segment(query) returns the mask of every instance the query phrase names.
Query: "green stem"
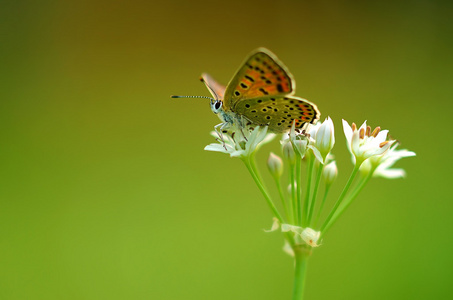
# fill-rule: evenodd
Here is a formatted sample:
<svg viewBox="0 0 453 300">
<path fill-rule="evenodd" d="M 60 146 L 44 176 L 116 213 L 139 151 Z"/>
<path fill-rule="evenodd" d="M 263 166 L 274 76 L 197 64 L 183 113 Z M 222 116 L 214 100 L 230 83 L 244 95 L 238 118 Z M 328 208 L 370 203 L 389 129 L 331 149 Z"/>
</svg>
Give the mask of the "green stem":
<svg viewBox="0 0 453 300">
<path fill-rule="evenodd" d="M 274 215 L 279 221 L 282 224 L 283 220 L 281 216 L 275 206 L 273 202 L 265 188 L 259 175 L 258 171 L 254 165 L 254 161 L 253 157 L 247 157 L 241 160 L 245 161 L 244 162 L 251 175 L 258 187 L 262 193 L 268 204 Z"/>
<path fill-rule="evenodd" d="M 297 216 L 297 212 L 296 195 L 295 186 L 294 167 L 294 163 L 289 162 L 290 168 L 289 167 L 290 173 L 291 196 L 292 210 L 292 220 L 293 224 L 296 224 Z"/>
<path fill-rule="evenodd" d="M 302 300 L 305 286 L 305 282 L 307 266 L 308 258 L 312 250 L 306 245 L 299 245 L 294 247 L 295 261 L 295 272 L 294 281 L 293 296 L 292 300 Z"/>
<path fill-rule="evenodd" d="M 316 179 L 313 193 L 310 205 L 310 207 L 308 219 L 308 225 L 311 226 L 311 222 L 313 214 L 317 196 L 319 185 L 321 178 L 324 166 L 323 164 L 320 164 L 317 171 L 318 172 L 317 175 Z"/>
<path fill-rule="evenodd" d="M 325 228 L 323 232 L 324 233 L 330 228 L 343 213 L 349 206 L 362 190 L 364 187 L 372 177 L 373 174 L 375 170 L 375 168 L 373 168 L 366 177 L 362 180 L 361 181 L 348 199 L 346 200 L 344 205 L 339 208 L 336 214 L 335 214 L 330 222 Z"/>
<path fill-rule="evenodd" d="M 308 226 L 309 203 L 312 179 L 312 175 L 314 166 L 314 159 L 307 151 L 307 157 L 309 165 L 308 167 L 307 174 L 307 179 L 306 186 L 304 203 L 303 207 L 304 215 L 304 223 L 301 225 L 304 227 Z"/>
<path fill-rule="evenodd" d="M 260 174 L 256 166 L 253 154 L 252 156 L 242 159 L 247 167 L 255 182 L 265 198 L 268 204 L 275 216 L 279 221 L 281 223 L 283 223 L 283 220 L 281 216 L 273 203 L 273 202 L 270 196 L 267 192 L 262 181 Z M 284 235 L 286 239 L 293 248 L 294 248 L 295 244 L 294 238 L 291 234 L 290 232 L 285 232 Z"/>
<path fill-rule="evenodd" d="M 326 185 L 326 186 L 322 202 L 321 203 L 317 216 L 315 220 L 314 226 L 315 228 L 317 224 L 321 215 L 322 211 L 326 201 L 328 193 L 330 190 L 331 185 Z"/>
<path fill-rule="evenodd" d="M 281 199 L 282 205 L 283 205 L 287 220 L 291 220 L 291 216 L 286 202 L 287 202 L 283 193 L 280 180 L 279 178 L 275 177 L 275 181 L 279 194 L 279 195 Z"/>
<path fill-rule="evenodd" d="M 327 226 L 327 225 L 332 226 L 329 223 L 344 198 L 350 187 L 356 175 L 359 170 L 361 163 L 360 161 L 360 163 L 356 163 L 348 181 L 333 208 L 325 221 L 321 227 L 320 232 L 321 230 L 321 235 L 323 235 Z"/>
<path fill-rule="evenodd" d="M 297 186 L 297 194 L 296 192 L 297 197 L 296 201 L 297 217 L 297 225 L 301 226 L 302 224 L 302 219 L 301 200 L 301 192 L 302 194 L 301 187 L 301 164 L 302 160 L 300 155 L 298 153 L 296 156 L 296 178 L 295 182 L 297 183 L 296 188 Z"/>
</svg>

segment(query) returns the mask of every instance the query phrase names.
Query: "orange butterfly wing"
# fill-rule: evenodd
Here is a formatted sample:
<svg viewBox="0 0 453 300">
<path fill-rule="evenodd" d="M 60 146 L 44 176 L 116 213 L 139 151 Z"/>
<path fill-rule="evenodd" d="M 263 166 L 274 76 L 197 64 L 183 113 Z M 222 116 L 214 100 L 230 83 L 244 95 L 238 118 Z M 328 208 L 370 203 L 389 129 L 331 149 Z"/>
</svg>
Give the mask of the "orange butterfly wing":
<svg viewBox="0 0 453 300">
<path fill-rule="evenodd" d="M 285 96 L 293 94 L 295 90 L 295 83 L 291 74 L 280 60 L 271 52 L 264 48 L 259 48 L 252 52 L 227 86 L 224 96 L 224 106 L 225 110 L 234 110 L 235 106 L 240 100 L 266 96 Z"/>
<path fill-rule="evenodd" d="M 220 84 L 215 80 L 208 74 L 203 72 L 201 80 L 203 81 L 210 92 L 215 99 L 223 99 L 224 97 L 225 92 L 226 88 L 224 85 Z"/>
</svg>

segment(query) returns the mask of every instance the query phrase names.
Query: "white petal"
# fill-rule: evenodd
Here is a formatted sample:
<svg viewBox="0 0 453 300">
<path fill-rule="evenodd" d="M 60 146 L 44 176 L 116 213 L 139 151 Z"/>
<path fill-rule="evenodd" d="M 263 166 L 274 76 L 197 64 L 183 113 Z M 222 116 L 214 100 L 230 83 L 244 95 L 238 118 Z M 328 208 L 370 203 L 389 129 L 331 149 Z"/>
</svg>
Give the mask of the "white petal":
<svg viewBox="0 0 453 300">
<path fill-rule="evenodd" d="M 367 123 L 366 125 L 367 120 L 365 120 L 363 124 L 362 124 L 358 130 L 359 131 L 363 128 L 366 132 Z"/>
<path fill-rule="evenodd" d="M 315 138 L 316 135 L 321 125 L 321 122 L 319 122 L 314 125 L 309 126 L 308 130 L 308 134 L 312 137 L 310 138 Z"/>
<path fill-rule="evenodd" d="M 334 129 L 332 120 L 328 117 L 323 123 L 320 127 L 316 134 L 315 141 L 316 148 L 317 148 L 324 158 L 325 161 L 325 159 L 332 149 L 334 145 L 335 141 L 334 134 Z"/>
<path fill-rule="evenodd" d="M 254 151 L 259 143 L 263 140 L 267 131 L 267 127 L 263 127 L 257 126 L 253 131 L 251 136 L 246 145 L 246 148 L 249 153 Z"/>
<path fill-rule="evenodd" d="M 291 246 L 288 242 L 288 241 L 285 240 L 285 243 L 283 247 L 283 251 L 289 255 L 293 257 L 294 257 L 294 251 Z"/>
<path fill-rule="evenodd" d="M 248 136 L 248 140 L 249 141 L 246 143 L 250 145 L 254 143 L 259 133 L 260 129 L 260 128 L 258 125 L 251 133 L 249 137 Z"/>
<path fill-rule="evenodd" d="M 324 167 L 323 174 L 322 174 L 324 179 L 327 184 L 332 184 L 335 180 L 338 174 L 338 170 L 336 164 L 337 163 L 333 160 Z"/>
<path fill-rule="evenodd" d="M 290 231 L 299 234 L 301 234 L 303 230 L 303 228 L 301 227 L 289 224 L 281 224 L 281 231 L 284 232 L 288 232 Z"/>
<path fill-rule="evenodd" d="M 324 164 L 324 159 L 322 155 L 319 150 L 315 147 L 311 145 L 309 145 L 308 148 L 312 149 L 313 152 L 316 158 L 320 163 Z"/>
<path fill-rule="evenodd" d="M 396 156 L 400 158 L 407 157 L 417 156 L 416 155 L 416 153 L 412 151 L 409 151 L 405 149 L 401 149 L 403 150 L 394 150 L 393 152 L 394 156 Z"/>
<path fill-rule="evenodd" d="M 365 154 L 363 154 L 367 157 L 370 157 L 376 155 L 381 155 L 387 151 L 396 141 L 395 140 L 391 140 L 383 146 L 381 147 L 378 145 L 377 147 L 369 149 L 367 149 Z"/>
<path fill-rule="evenodd" d="M 351 145 L 351 143 L 353 132 L 351 127 L 344 119 L 342 120 L 343 126 L 343 130 L 346 138 L 348 142 L 348 145 Z"/>
<path fill-rule="evenodd" d="M 373 156 L 376 156 L 381 155 L 386 151 L 387 151 L 389 147 L 388 144 L 387 144 L 382 147 L 376 147 L 370 148 L 364 151 L 363 150 L 362 157 L 365 159 L 369 158 Z"/>
<path fill-rule="evenodd" d="M 293 149 L 295 148 L 300 155 L 302 159 L 303 157 L 304 159 L 305 154 L 307 150 L 307 148 L 308 140 L 306 139 L 301 140 L 297 139 L 296 139 L 292 141 L 293 145 Z"/>
<path fill-rule="evenodd" d="M 331 118 L 329 116 L 327 119 L 330 133 L 331 137 L 330 138 L 331 142 L 330 140 L 331 146 L 329 147 L 333 147 L 335 143 L 335 135 L 334 124 Z"/>
<path fill-rule="evenodd" d="M 256 142 L 257 143 L 261 142 L 266 136 L 268 128 L 267 126 L 263 126 L 265 127 L 260 127 L 260 130 L 259 130 Z"/>
<path fill-rule="evenodd" d="M 382 132 L 381 130 L 375 138 L 374 138 L 373 142 L 379 144 L 383 142 L 387 139 L 387 135 L 389 131 L 387 130 L 382 130 Z"/>
<path fill-rule="evenodd" d="M 275 216 L 273 219 L 273 223 L 271 229 L 269 230 L 263 230 L 266 232 L 271 232 L 276 231 L 279 227 L 280 224 L 278 219 Z"/>
<path fill-rule="evenodd" d="M 233 157 L 240 157 L 246 155 L 247 152 L 244 150 L 236 150 L 238 151 L 234 151 L 230 153 L 230 156 Z"/>
<path fill-rule="evenodd" d="M 211 151 L 226 153 L 229 153 L 235 150 L 231 146 L 227 144 L 224 145 L 227 147 L 227 151 L 222 144 L 213 144 L 215 143 L 208 145 L 204 148 L 204 150 Z"/>
<path fill-rule="evenodd" d="M 381 177 L 390 179 L 403 178 L 406 176 L 406 172 L 402 169 L 386 169 L 384 168 L 381 170 L 378 168 L 373 175 L 373 177 Z"/>
<path fill-rule="evenodd" d="M 351 146 L 352 153 L 356 156 L 360 156 L 361 155 L 360 146 L 360 140 L 359 131 L 354 131 L 352 135 Z"/>
<path fill-rule="evenodd" d="M 316 139 L 316 144 L 325 148 L 328 148 L 330 143 L 330 129 L 328 125 L 328 121 L 326 119 L 322 125 L 321 125 L 316 134 L 315 141 Z"/>
<path fill-rule="evenodd" d="M 263 139 L 261 143 L 263 143 L 263 144 L 271 142 L 277 135 L 273 133 L 270 133 L 266 135 L 264 139 Z"/>
<path fill-rule="evenodd" d="M 291 230 L 292 225 L 284 223 L 285 224 L 281 224 L 281 231 L 283 232 L 287 232 Z"/>
<path fill-rule="evenodd" d="M 288 137 L 289 139 L 293 141 L 294 140 L 296 136 L 295 131 L 295 120 L 294 120 L 291 127 Z"/>
</svg>

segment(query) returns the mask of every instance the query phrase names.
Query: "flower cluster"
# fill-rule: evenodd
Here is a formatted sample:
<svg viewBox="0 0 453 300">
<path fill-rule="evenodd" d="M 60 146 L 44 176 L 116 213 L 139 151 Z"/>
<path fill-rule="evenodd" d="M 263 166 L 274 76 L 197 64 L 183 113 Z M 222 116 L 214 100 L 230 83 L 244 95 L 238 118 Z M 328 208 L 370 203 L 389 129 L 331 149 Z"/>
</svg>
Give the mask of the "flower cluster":
<svg viewBox="0 0 453 300">
<path fill-rule="evenodd" d="M 404 170 L 391 168 L 400 158 L 415 156 L 414 152 L 406 150 L 397 150 L 398 143 L 394 140 L 388 138 L 388 130 L 382 130 L 377 126 L 373 131 L 366 121 L 358 128 L 353 122 L 351 126 L 343 119 L 343 130 L 345 135 L 347 147 L 351 155 L 354 168 L 349 179 L 334 205 L 323 222 L 319 223 L 331 187 L 338 175 L 338 171 L 335 159 L 331 152 L 335 144 L 335 133 L 333 120 L 329 117 L 324 120 L 301 131 L 295 129 L 294 123 L 288 134 L 284 134 L 281 141 L 282 158 L 271 152 L 267 162 L 268 169 L 274 179 L 280 198 L 284 214 L 280 214 L 278 209 L 265 187 L 254 161 L 254 154 L 260 147 L 274 138 L 275 134 L 269 133 L 267 127 L 244 128 L 224 134 L 216 132 L 212 133 L 218 142 L 205 147 L 205 150 L 226 153 L 233 157 L 238 157 L 243 160 L 260 190 L 263 194 L 275 216 L 273 225 L 270 231 L 275 231 L 280 228 L 293 250 L 300 246 L 313 247 L 319 247 L 321 238 L 357 196 L 371 177 L 397 178 L 405 176 Z M 287 168 L 289 190 L 283 189 L 281 183 Z M 301 174 L 301 165 L 306 164 L 307 175 L 304 181 Z M 323 181 L 324 193 L 322 199 L 318 200 L 318 192 Z M 355 180 L 358 173 L 363 174 L 359 179 Z"/>
</svg>

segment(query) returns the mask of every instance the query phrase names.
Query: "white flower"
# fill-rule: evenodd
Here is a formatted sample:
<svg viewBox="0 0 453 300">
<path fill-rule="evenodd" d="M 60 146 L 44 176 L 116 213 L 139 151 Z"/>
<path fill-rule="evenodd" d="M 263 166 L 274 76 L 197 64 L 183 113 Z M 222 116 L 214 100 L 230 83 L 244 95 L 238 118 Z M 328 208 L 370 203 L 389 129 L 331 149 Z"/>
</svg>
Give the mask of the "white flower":
<svg viewBox="0 0 453 300">
<path fill-rule="evenodd" d="M 334 129 L 334 125 L 330 117 L 327 117 L 323 123 L 310 129 L 309 133 L 311 138 L 313 138 L 313 142 L 308 147 L 312 149 L 315 156 L 322 165 L 326 163 L 327 158 L 335 143 Z"/>
<path fill-rule="evenodd" d="M 388 130 L 380 130 L 380 127 L 376 127 L 372 133 L 371 131 L 371 127 L 366 125 L 366 120 L 358 130 L 356 126 L 353 122 L 352 127 L 346 122 L 348 121 L 343 120 L 343 127 L 344 131 L 347 141 L 347 145 L 349 150 L 353 156 L 354 163 L 359 162 L 360 164 L 367 159 L 371 157 L 385 153 L 396 140 L 392 140 L 388 141 L 386 140 L 388 132 Z"/>
<path fill-rule="evenodd" d="M 224 134 L 221 136 L 216 132 L 212 132 L 211 134 L 218 139 L 219 143 L 215 143 L 208 145 L 203 150 L 220 152 L 230 154 L 231 157 L 238 157 L 242 158 L 247 157 L 259 149 L 262 145 L 271 141 L 276 135 L 272 133 L 267 134 L 268 126 L 263 127 L 257 126 L 251 131 L 245 128 L 234 132 L 230 135 L 228 134 Z"/>
<path fill-rule="evenodd" d="M 413 152 L 405 149 L 399 150 L 395 150 L 399 143 L 395 143 L 388 151 L 381 155 L 372 157 L 363 163 L 360 169 L 360 171 L 364 173 L 368 173 L 372 168 L 376 168 L 373 174 L 373 177 L 381 177 L 391 179 L 397 178 L 401 178 L 405 177 L 405 171 L 402 169 L 392 169 L 393 164 L 402 158 L 414 156 L 417 155 Z"/>
<path fill-rule="evenodd" d="M 317 243 L 320 237 L 321 232 L 319 231 L 315 231 L 314 229 L 310 228 L 306 228 L 302 231 L 301 236 L 303 241 L 309 245 L 313 247 L 317 247 L 321 245 Z"/>
</svg>

